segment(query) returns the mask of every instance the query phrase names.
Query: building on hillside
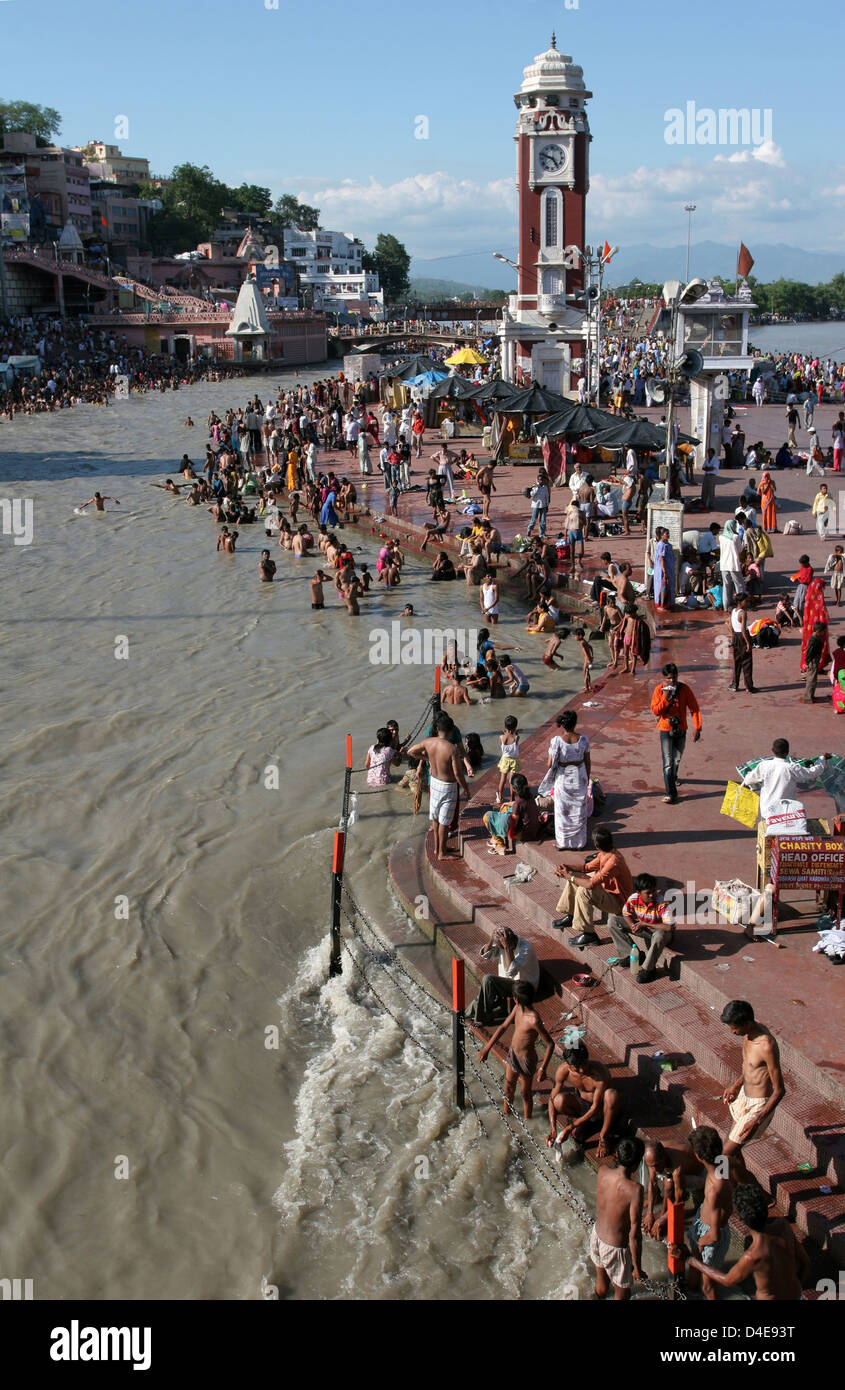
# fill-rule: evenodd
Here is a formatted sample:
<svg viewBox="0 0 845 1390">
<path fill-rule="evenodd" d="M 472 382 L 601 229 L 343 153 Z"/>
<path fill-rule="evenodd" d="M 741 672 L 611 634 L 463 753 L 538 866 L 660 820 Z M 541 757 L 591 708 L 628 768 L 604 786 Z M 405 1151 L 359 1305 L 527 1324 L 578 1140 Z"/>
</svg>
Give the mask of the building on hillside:
<svg viewBox="0 0 845 1390">
<path fill-rule="evenodd" d="M 81 155 L 90 172 L 91 179 L 119 186 L 127 186 L 150 181 L 149 159 L 122 155 L 118 146 L 92 140 L 87 146 L 72 147 L 75 152 Z"/>
<path fill-rule="evenodd" d="M 341 233 L 317 229 L 310 232 L 300 228 L 289 228 L 284 230 L 284 254 L 297 268 L 303 298 L 312 298 L 314 307 L 334 312 L 345 312 L 379 319 L 384 314 L 384 295 L 377 275 L 362 269 L 363 245 L 357 238 L 351 238 Z"/>
<path fill-rule="evenodd" d="M 92 233 L 92 222 L 89 172 L 79 153 L 69 148 L 39 145 L 35 136 L 25 132 L 7 132 L 1 138 L 0 167 L 23 164 L 26 170 L 27 189 L 30 200 L 37 196 L 44 211 L 48 235 L 56 236 L 70 220 L 83 237 Z"/>
<path fill-rule="evenodd" d="M 551 47 L 524 69 L 524 80 L 514 100 L 518 110 L 516 137 L 519 238 L 517 294 L 511 295 L 501 328 L 503 377 L 510 381 L 532 381 L 561 393 L 568 392 L 583 367 L 588 320 L 583 310 L 573 308 L 566 297 L 584 288 L 581 254 L 584 250 L 586 198 L 589 185 L 588 155 L 591 138 L 585 104 L 592 94 L 585 88 L 582 69 L 557 50 L 553 34 Z"/>
</svg>

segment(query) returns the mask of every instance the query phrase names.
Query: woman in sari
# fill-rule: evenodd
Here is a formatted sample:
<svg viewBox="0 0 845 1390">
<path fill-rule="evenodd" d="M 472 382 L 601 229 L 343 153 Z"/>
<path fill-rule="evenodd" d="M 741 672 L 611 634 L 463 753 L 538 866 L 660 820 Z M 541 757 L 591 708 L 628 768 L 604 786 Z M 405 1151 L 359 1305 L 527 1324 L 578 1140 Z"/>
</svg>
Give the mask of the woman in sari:
<svg viewBox="0 0 845 1390">
<path fill-rule="evenodd" d="M 824 577 L 820 576 L 811 580 L 807 587 L 803 613 L 802 645 L 800 670 L 804 673 L 807 669 L 806 652 L 815 624 L 820 623 L 825 626 L 824 647 L 818 668 L 819 672 L 825 671 L 830 664 L 831 660 L 828 635 L 829 631 L 829 616 L 824 597 Z"/>
<path fill-rule="evenodd" d="M 549 747 L 548 768 L 543 789 L 553 778 L 554 794 L 555 839 L 558 850 L 585 848 L 587 843 L 587 805 L 590 774 L 590 745 L 586 736 L 576 734 L 577 715 L 575 711 L 567 710 L 556 720 L 561 733 L 552 739 Z"/>
<path fill-rule="evenodd" d="M 665 609 L 670 609 L 674 606 L 675 592 L 675 557 L 673 548 L 669 540 L 669 532 L 665 527 L 657 530 L 654 554 L 654 597 L 656 606 Z"/>
<path fill-rule="evenodd" d="M 765 532 L 776 533 L 778 528 L 776 497 L 776 487 L 767 469 L 762 475 L 757 490 L 759 495 L 762 512 L 762 527 Z"/>
</svg>

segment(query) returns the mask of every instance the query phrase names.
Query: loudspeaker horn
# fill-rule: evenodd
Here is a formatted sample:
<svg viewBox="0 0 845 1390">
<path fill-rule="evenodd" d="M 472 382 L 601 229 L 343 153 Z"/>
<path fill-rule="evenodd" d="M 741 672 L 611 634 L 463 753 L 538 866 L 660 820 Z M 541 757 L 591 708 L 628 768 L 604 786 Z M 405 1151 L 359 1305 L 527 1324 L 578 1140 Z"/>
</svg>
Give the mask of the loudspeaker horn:
<svg viewBox="0 0 845 1390">
<path fill-rule="evenodd" d="M 654 404 L 661 405 L 665 403 L 666 397 L 666 387 L 665 382 L 661 381 L 654 377 L 649 377 L 646 384 L 649 396 Z"/>
<path fill-rule="evenodd" d="M 678 367 L 683 376 L 689 379 L 697 377 L 704 369 L 704 358 L 700 351 L 696 349 L 688 349 L 678 363 Z"/>
</svg>

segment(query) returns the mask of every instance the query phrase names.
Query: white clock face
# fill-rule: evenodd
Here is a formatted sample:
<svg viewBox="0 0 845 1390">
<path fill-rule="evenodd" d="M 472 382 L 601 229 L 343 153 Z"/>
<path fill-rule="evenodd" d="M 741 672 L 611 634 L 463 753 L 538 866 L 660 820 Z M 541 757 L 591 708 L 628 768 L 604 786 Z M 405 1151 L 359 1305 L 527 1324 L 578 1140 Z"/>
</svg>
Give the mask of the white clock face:
<svg viewBox="0 0 845 1390">
<path fill-rule="evenodd" d="M 542 171 L 546 173 L 560 173 L 567 163 L 567 153 L 562 145 L 555 143 L 550 143 L 540 147 L 538 155 L 538 162 Z"/>
</svg>

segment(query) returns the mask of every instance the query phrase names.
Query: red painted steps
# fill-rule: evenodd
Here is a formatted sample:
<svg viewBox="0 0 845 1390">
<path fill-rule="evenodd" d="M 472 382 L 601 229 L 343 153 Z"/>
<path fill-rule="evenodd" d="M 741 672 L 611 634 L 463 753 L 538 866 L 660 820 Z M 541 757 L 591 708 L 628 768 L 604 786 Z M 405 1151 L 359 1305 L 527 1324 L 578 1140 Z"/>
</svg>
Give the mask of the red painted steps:
<svg viewBox="0 0 845 1390">
<path fill-rule="evenodd" d="M 720 1093 L 727 1081 L 738 1075 L 738 1046 L 713 1032 L 713 1015 L 698 1002 L 685 997 L 673 982 L 662 978 L 648 986 L 636 986 L 625 969 L 614 969 L 605 983 L 587 992 L 568 983 L 586 961 L 597 975 L 603 970 L 612 947 L 570 951 L 554 932 L 540 927 L 521 910 L 523 892 L 527 895 L 536 882 L 512 888 L 510 898 L 476 874 L 467 861 L 451 857 L 446 874 L 430 857 L 430 837 L 426 842 L 423 876 L 427 892 L 442 887 L 465 921 L 461 931 L 447 935 L 457 953 L 465 955 L 471 975 L 480 976 L 484 968 L 477 955 L 480 944 L 500 922 L 513 925 L 533 943 L 565 1009 L 580 1005 L 590 1040 L 594 1038 L 623 1062 L 632 1076 L 652 1075 L 656 1085 L 664 1075 L 653 1062 L 654 1051 L 687 1054 L 694 1047 L 696 1064 L 669 1074 L 676 1089 L 683 1084 L 684 1109 L 694 1116 L 693 1099 L 724 1134 L 727 1127 L 725 1107 L 719 1102 L 717 1112 L 707 1111 L 708 1099 Z M 795 1082 L 787 1075 L 788 1096 L 774 1114 L 771 1133 L 748 1151 L 747 1164 L 766 1188 L 783 1201 L 798 1226 L 845 1264 L 845 1201 L 840 1183 L 829 1197 L 819 1192 L 821 1185 L 836 1183 L 835 1172 L 825 1173 L 835 1156 L 825 1151 L 824 1136 L 840 1117 L 817 1096 L 810 1102 L 821 1132 L 809 1135 L 797 1126 L 789 1100 L 796 1095 Z M 517 857 L 488 856 L 491 864 L 511 872 Z M 669 991 L 679 999 L 676 1007 L 662 1009 L 656 1002 Z M 800 1162 L 814 1163 L 814 1173 L 805 1176 L 796 1171 Z"/>
</svg>

